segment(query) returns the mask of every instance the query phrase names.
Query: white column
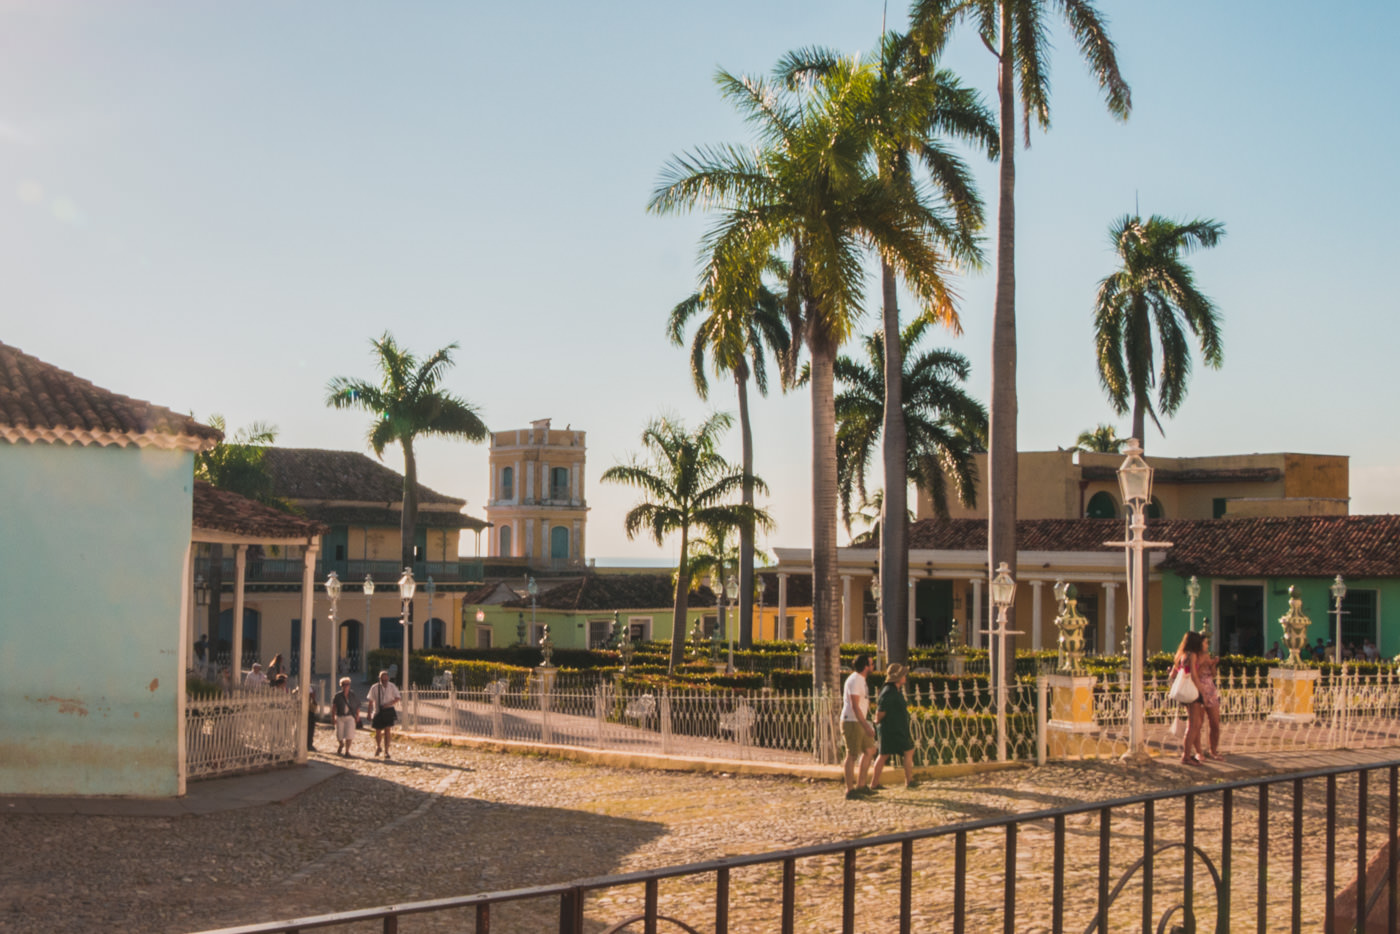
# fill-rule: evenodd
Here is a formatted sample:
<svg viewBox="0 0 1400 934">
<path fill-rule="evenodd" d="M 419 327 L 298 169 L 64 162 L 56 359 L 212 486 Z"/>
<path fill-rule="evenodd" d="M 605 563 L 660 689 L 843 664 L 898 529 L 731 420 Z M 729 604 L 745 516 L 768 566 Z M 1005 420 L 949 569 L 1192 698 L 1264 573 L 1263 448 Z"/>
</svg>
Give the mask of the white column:
<svg viewBox="0 0 1400 934">
<path fill-rule="evenodd" d="M 916 648 L 916 610 L 915 603 L 917 581 L 911 576 L 908 581 L 907 620 L 907 637 L 908 649 Z"/>
<path fill-rule="evenodd" d="M 525 521 L 526 525 L 525 534 L 525 547 L 523 551 L 523 556 L 529 558 L 535 557 L 534 541 L 535 519 L 528 517 Z"/>
<path fill-rule="evenodd" d="M 781 633 L 785 625 L 787 612 L 787 592 L 788 574 L 780 572 L 777 576 L 778 580 L 778 620 L 775 630 L 775 636 Z M 793 637 L 801 639 L 800 633 L 796 632 L 794 627 Z"/>
<path fill-rule="evenodd" d="M 195 615 L 192 606 L 195 596 L 193 586 L 193 562 L 196 545 L 191 541 L 187 546 L 182 569 L 182 579 L 181 622 L 177 647 L 178 657 L 187 657 L 192 651 L 192 640 L 189 636 L 189 629 Z M 181 667 L 175 691 L 177 710 L 176 742 L 177 746 L 177 794 L 183 796 L 186 792 L 187 762 L 186 731 L 184 727 L 186 715 L 186 700 L 185 665 Z"/>
<path fill-rule="evenodd" d="M 552 560 L 552 543 L 550 535 L 551 523 L 550 518 L 542 518 L 540 521 L 540 558 L 548 560 Z"/>
<path fill-rule="evenodd" d="M 570 557 L 580 561 L 583 559 L 582 536 L 582 521 L 577 519 L 573 521 L 572 540 L 572 551 Z"/>
<path fill-rule="evenodd" d="M 842 606 L 840 618 L 842 622 L 842 641 L 856 641 L 851 636 L 852 623 L 850 618 L 851 610 L 851 604 L 852 576 L 841 574 L 843 588 L 842 593 Z"/>
<path fill-rule="evenodd" d="M 1101 654 L 1113 654 L 1115 650 L 1116 593 L 1117 583 L 1113 582 L 1103 583 L 1105 594 L 1105 606 L 1103 632 L 1104 636 L 1104 644 L 1101 650 Z"/>
<path fill-rule="evenodd" d="M 1042 589 L 1045 582 L 1040 580 L 1034 580 L 1030 582 L 1032 589 L 1032 649 L 1039 651 L 1042 646 Z"/>
<path fill-rule="evenodd" d="M 570 467 L 570 487 L 571 505 L 579 506 L 581 499 L 580 476 L 580 465 L 576 463 Z"/>
<path fill-rule="evenodd" d="M 319 548 L 319 544 L 310 544 L 305 550 L 301 599 L 301 616 L 300 651 L 298 679 L 302 701 L 297 715 L 296 732 L 296 762 L 304 764 L 307 760 L 307 737 L 309 705 L 314 702 L 311 677 L 312 634 L 314 611 L 314 578 L 316 558 Z"/>
<path fill-rule="evenodd" d="M 522 532 L 519 519 L 514 519 L 511 523 L 512 530 L 511 543 L 511 557 L 523 554 L 523 543 Z"/>
<path fill-rule="evenodd" d="M 973 598 L 970 623 L 968 644 L 972 647 L 980 647 L 982 643 L 982 635 L 980 631 L 982 627 L 982 586 L 985 582 L 983 578 L 979 577 L 971 580 L 973 591 Z"/>
<path fill-rule="evenodd" d="M 541 500 L 552 500 L 553 496 L 552 479 L 549 462 L 541 462 Z"/>
<path fill-rule="evenodd" d="M 232 658 L 230 664 L 230 672 L 231 684 L 235 689 L 241 686 L 241 661 L 243 649 L 243 621 L 245 594 L 247 545 L 237 545 L 235 552 L 235 580 L 234 603 L 232 613 Z"/>
<path fill-rule="evenodd" d="M 522 465 L 521 461 L 517 460 L 514 465 L 511 502 L 518 504 L 522 501 L 523 496 L 522 491 L 525 481 Z"/>
<path fill-rule="evenodd" d="M 536 467 L 536 461 L 528 461 L 526 464 L 526 495 L 525 502 L 530 503 L 537 501 L 535 481 Z"/>
<path fill-rule="evenodd" d="M 498 477 L 501 467 L 493 462 L 490 466 L 490 501 L 493 502 L 498 499 Z"/>
</svg>

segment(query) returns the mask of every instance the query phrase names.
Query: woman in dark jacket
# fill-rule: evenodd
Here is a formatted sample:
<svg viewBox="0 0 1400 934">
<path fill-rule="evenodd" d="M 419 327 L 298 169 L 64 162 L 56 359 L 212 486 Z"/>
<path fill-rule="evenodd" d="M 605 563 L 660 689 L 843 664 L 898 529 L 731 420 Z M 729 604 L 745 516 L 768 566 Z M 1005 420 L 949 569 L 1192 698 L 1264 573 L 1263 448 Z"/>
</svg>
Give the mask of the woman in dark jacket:
<svg viewBox="0 0 1400 934">
<path fill-rule="evenodd" d="M 878 753 L 872 778 L 872 788 L 880 788 L 880 778 L 887 758 L 901 757 L 906 788 L 916 787 L 917 783 L 913 776 L 913 745 L 907 702 L 902 690 L 907 679 L 907 668 L 903 665 L 896 663 L 890 665 L 887 671 L 885 683 L 879 694 L 877 703 L 876 726 L 878 741 Z"/>
</svg>

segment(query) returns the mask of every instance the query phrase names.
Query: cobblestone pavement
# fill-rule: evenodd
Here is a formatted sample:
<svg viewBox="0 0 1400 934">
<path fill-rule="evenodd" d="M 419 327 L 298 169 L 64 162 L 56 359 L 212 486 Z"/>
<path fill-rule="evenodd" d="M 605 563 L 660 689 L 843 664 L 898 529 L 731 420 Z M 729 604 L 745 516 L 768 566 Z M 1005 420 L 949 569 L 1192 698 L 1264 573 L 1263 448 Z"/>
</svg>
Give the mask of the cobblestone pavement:
<svg viewBox="0 0 1400 934">
<path fill-rule="evenodd" d="M 284 803 L 177 817 L 0 813 L 0 932 L 191 931 L 531 885 L 893 832 L 1246 776 L 1248 767 L 1193 769 L 1163 762 L 1135 768 L 1115 762 L 1068 764 L 926 780 L 917 788 L 887 787 L 871 799 L 846 801 L 838 783 L 788 778 L 624 769 L 525 755 L 405 742 L 393 761 L 312 756 L 343 771 Z M 1017 931 L 1049 930 L 1051 859 L 1049 824 L 1025 828 L 1016 847 Z M 1001 930 L 1004 834 L 985 832 L 971 835 L 966 878 L 970 931 Z M 1083 930 L 1093 915 L 1100 830 L 1097 813 L 1067 821 L 1066 930 Z M 950 840 L 917 844 L 914 862 L 915 930 L 947 930 L 953 895 L 953 848 Z M 857 930 L 893 931 L 900 850 L 885 846 L 858 856 Z M 839 930 L 841 859 L 807 859 L 798 865 L 799 930 Z M 1236 800 L 1233 927 L 1254 929 L 1258 795 L 1241 793 Z M 776 869 L 735 871 L 731 931 L 776 931 L 780 894 Z M 1291 795 L 1285 786 L 1271 793 L 1264 825 L 1269 829 L 1268 912 L 1286 911 L 1292 871 Z M 1304 800 L 1303 902 L 1312 919 L 1303 929 L 1320 930 L 1325 815 L 1320 792 Z M 661 910 L 702 930 L 713 929 L 713 879 L 662 883 Z M 510 905 L 492 914 L 492 932 L 548 930 L 557 920 L 557 904 Z M 641 911 L 640 886 L 607 891 L 589 901 L 590 932 Z M 1115 878 L 1142 854 L 1142 809 L 1115 817 L 1111 830 Z M 1197 842 L 1218 863 L 1220 794 L 1202 796 L 1196 810 Z M 1157 916 L 1180 894 L 1181 849 L 1160 856 L 1157 874 Z M 1182 840 L 1183 806 L 1161 804 L 1151 820 L 1158 845 Z M 1339 782 L 1337 827 L 1354 849 L 1355 780 Z M 467 917 L 405 917 L 400 931 L 472 930 Z M 1130 884 L 1109 929 L 1135 929 L 1141 888 Z M 1213 928 L 1215 899 L 1204 863 L 1196 862 L 1197 909 Z M 1375 774 L 1371 808 L 1384 804 L 1382 773 Z M 1305 768 L 1336 760 L 1320 758 L 1286 764 Z"/>
</svg>

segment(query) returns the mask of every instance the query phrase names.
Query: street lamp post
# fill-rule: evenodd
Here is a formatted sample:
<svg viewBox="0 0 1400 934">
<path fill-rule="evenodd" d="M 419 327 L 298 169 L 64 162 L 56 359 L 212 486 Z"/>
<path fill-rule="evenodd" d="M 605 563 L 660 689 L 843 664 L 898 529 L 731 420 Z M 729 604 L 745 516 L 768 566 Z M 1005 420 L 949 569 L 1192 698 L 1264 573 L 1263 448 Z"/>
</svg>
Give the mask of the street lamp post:
<svg viewBox="0 0 1400 934">
<path fill-rule="evenodd" d="M 1144 460 L 1139 439 L 1133 438 L 1128 440 L 1127 455 L 1118 471 L 1120 489 L 1124 503 L 1129 512 L 1126 541 L 1104 544 L 1125 548 L 1129 589 L 1130 673 L 1130 714 L 1129 747 L 1123 758 L 1135 761 L 1143 761 L 1149 758 L 1145 745 L 1145 692 L 1143 666 L 1143 655 L 1147 644 L 1144 636 L 1146 583 L 1143 556 L 1144 549 L 1172 547 L 1170 542 L 1149 542 L 1144 540 L 1146 510 L 1151 498 L 1153 470 Z"/>
<path fill-rule="evenodd" d="M 996 611 L 996 628 L 983 630 L 989 637 L 989 647 L 995 637 L 995 658 L 990 670 L 996 686 L 996 716 L 998 751 L 998 761 L 1007 761 L 1006 713 L 1007 695 L 1006 676 L 1009 669 L 1005 662 L 1006 637 L 1022 633 L 1006 629 L 1008 612 L 1014 601 L 1016 582 L 1011 578 L 1008 563 L 1001 562 L 990 584 L 992 601 Z"/>
<path fill-rule="evenodd" d="M 534 641 L 534 635 L 537 626 L 536 611 L 536 602 L 538 591 L 538 584 L 533 576 L 527 577 L 527 592 L 530 597 L 532 614 L 531 625 L 530 641 Z"/>
<path fill-rule="evenodd" d="M 411 633 L 408 621 L 408 609 L 416 591 L 416 584 L 410 568 L 406 567 L 398 582 L 402 609 L 400 622 L 403 629 L 403 667 L 401 680 L 403 697 L 407 699 L 408 686 L 409 654 L 409 642 Z"/>
<path fill-rule="evenodd" d="M 1346 710 L 1345 700 L 1346 694 L 1346 667 L 1343 661 L 1342 622 L 1343 611 L 1342 604 L 1347 592 L 1347 588 L 1342 576 L 1337 574 L 1330 589 L 1336 618 L 1335 629 L 1334 660 L 1339 666 L 1339 687 L 1336 693 L 1339 699 L 1334 705 L 1334 735 L 1338 738 L 1343 729 Z"/>
<path fill-rule="evenodd" d="M 735 674 L 734 659 L 734 631 L 737 626 L 737 599 L 739 591 L 739 586 L 736 577 L 730 577 L 725 586 L 725 593 L 729 600 L 730 606 L 728 631 L 729 641 L 728 661 L 726 673 L 731 675 Z"/>
<path fill-rule="evenodd" d="M 375 591 L 375 585 L 371 575 L 367 572 L 363 585 L 363 591 L 365 595 L 366 606 L 364 632 L 361 641 L 361 677 L 367 675 L 367 641 L 371 617 L 371 599 Z"/>
<path fill-rule="evenodd" d="M 339 671 L 337 616 L 338 601 L 342 591 L 342 586 L 336 571 L 332 570 L 328 575 L 325 585 L 326 592 L 329 600 L 330 653 L 331 665 L 329 691 L 333 692 L 337 688 L 335 681 Z"/>
<path fill-rule="evenodd" d="M 765 584 L 762 575 L 756 575 L 756 585 L 758 596 L 759 608 L 758 619 L 755 625 L 756 632 L 762 632 L 762 625 L 764 602 Z M 775 630 L 775 638 L 779 635 Z"/>
<path fill-rule="evenodd" d="M 1192 575 L 1189 580 L 1186 586 L 1186 592 L 1188 597 L 1189 603 L 1187 610 L 1188 614 L 1188 629 L 1194 631 L 1195 616 L 1197 611 L 1197 601 L 1201 592 L 1201 587 L 1198 579 L 1196 575 Z"/>
</svg>

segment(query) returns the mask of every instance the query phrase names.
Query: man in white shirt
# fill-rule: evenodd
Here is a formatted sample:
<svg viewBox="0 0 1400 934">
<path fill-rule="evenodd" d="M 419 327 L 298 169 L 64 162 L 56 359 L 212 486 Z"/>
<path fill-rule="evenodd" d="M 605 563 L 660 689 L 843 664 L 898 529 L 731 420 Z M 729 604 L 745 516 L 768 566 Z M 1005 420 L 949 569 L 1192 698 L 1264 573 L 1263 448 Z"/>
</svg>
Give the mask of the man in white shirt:
<svg viewBox="0 0 1400 934">
<path fill-rule="evenodd" d="M 868 720 L 868 688 L 865 676 L 871 667 L 868 656 L 861 654 L 855 658 L 852 672 L 843 685 L 842 729 L 847 748 L 844 766 L 846 798 L 855 798 L 871 794 L 875 791 L 867 782 L 868 773 L 875 756 L 877 746 L 874 727 Z M 859 776 L 857 781 L 856 766 L 859 758 Z"/>
<path fill-rule="evenodd" d="M 262 670 L 261 663 L 254 662 L 249 673 L 244 682 L 244 688 L 248 690 L 259 689 L 268 686 L 268 681 Z"/>
<path fill-rule="evenodd" d="M 378 682 L 370 688 L 367 697 L 372 715 L 371 720 L 376 745 L 375 756 L 380 756 L 381 748 L 385 759 L 391 758 L 390 747 L 392 728 L 397 721 L 396 709 L 401 697 L 399 690 L 390 680 L 388 671 L 380 671 Z"/>
</svg>

